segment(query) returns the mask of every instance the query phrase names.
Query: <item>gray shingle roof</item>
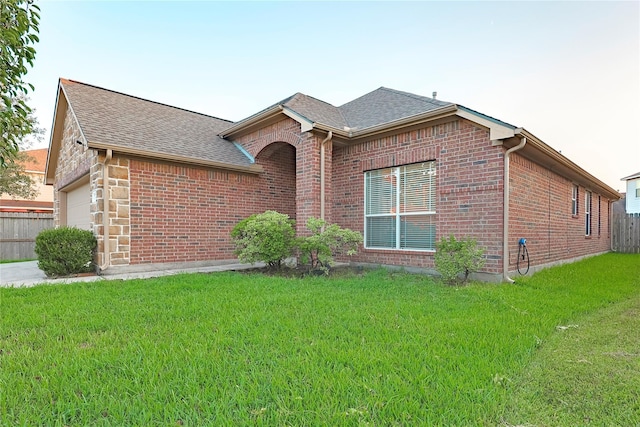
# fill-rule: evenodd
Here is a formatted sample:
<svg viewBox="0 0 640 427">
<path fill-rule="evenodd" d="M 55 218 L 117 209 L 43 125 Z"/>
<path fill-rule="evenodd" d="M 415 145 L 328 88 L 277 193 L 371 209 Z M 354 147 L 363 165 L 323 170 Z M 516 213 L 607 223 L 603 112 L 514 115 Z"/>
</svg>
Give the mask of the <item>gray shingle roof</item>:
<svg viewBox="0 0 640 427">
<path fill-rule="evenodd" d="M 338 107 L 301 93 L 297 93 L 275 105 L 281 105 L 294 111 L 312 122 L 319 123 L 340 129 L 347 127 L 356 130 L 360 130 L 375 126 L 384 124 L 453 104 L 438 100 L 382 87 Z"/>
<path fill-rule="evenodd" d="M 344 116 L 350 128 L 361 129 L 392 122 L 400 119 L 423 113 L 452 104 L 451 103 L 382 87 L 376 90 L 338 107 Z"/>
<path fill-rule="evenodd" d="M 282 104 L 313 122 L 322 123 L 333 127 L 342 129 L 344 126 L 349 126 L 340 109 L 328 103 L 301 93 L 297 93 L 288 99 Z"/>
<path fill-rule="evenodd" d="M 229 121 L 158 103 L 74 81 L 61 79 L 61 84 L 83 132 L 89 142 L 96 142 L 168 156 L 172 155 L 241 166 L 251 166 L 251 160 L 231 142 L 221 138 L 218 134 L 233 124 Z"/>
</svg>

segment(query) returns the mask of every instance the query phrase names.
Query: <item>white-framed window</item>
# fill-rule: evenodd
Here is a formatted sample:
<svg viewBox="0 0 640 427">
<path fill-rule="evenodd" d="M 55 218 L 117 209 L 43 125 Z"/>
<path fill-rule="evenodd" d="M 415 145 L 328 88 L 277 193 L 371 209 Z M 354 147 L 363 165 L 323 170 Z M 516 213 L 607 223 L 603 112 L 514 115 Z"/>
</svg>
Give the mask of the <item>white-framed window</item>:
<svg viewBox="0 0 640 427">
<path fill-rule="evenodd" d="M 585 235 L 590 237 L 591 233 L 591 205 L 592 193 L 588 191 L 585 191 Z"/>
<path fill-rule="evenodd" d="M 571 211 L 573 216 L 577 216 L 578 214 L 578 185 L 574 184 L 572 186 L 572 206 Z"/>
<path fill-rule="evenodd" d="M 635 192 L 636 194 L 635 193 L 636 198 L 640 198 L 640 187 L 638 187 Z"/>
<path fill-rule="evenodd" d="M 435 250 L 436 228 L 435 218 L 436 210 L 436 165 L 434 160 L 404 166 L 374 170 L 365 172 L 365 247 L 379 249 L 418 250 L 431 251 Z"/>
</svg>

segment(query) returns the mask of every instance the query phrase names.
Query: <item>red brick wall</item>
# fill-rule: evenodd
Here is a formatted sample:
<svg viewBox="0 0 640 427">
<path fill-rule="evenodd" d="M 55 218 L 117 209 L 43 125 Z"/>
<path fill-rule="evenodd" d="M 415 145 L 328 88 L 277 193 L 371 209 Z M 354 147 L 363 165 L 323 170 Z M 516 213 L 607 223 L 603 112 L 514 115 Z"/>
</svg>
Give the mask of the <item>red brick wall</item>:
<svg viewBox="0 0 640 427">
<path fill-rule="evenodd" d="M 435 160 L 437 171 L 437 188 L 436 227 L 437 239 L 452 234 L 458 237 L 469 236 L 476 238 L 480 246 L 486 249 L 487 258 L 486 271 L 496 273 L 501 272 L 502 236 L 502 186 L 503 152 L 502 147 L 492 147 L 487 131 L 464 120 L 457 120 L 452 122 L 397 134 L 346 147 L 333 147 L 333 220 L 342 226 L 364 232 L 364 171 L 425 161 Z M 433 268 L 433 252 L 363 249 L 350 260 L 358 262 Z"/>
<path fill-rule="evenodd" d="M 292 215 L 297 221 L 297 233 L 302 234 L 306 233 L 305 223 L 310 216 L 320 217 L 320 146 L 323 136 L 307 132 L 301 133 L 300 124 L 292 119 L 287 118 L 238 138 L 236 142 L 240 143 L 250 154 L 258 159 L 263 150 L 269 151 L 272 144 L 285 142 L 295 148 L 295 184 L 296 192 L 295 207 L 296 215 Z M 331 144 L 327 144 L 327 170 L 331 171 Z M 325 190 L 328 201 L 331 193 L 330 179 L 326 179 L 328 184 Z M 327 217 L 330 216 L 330 203 L 327 203 Z"/>
<path fill-rule="evenodd" d="M 608 205 L 609 200 L 592 191 L 591 226 L 591 237 L 585 236 L 585 188 L 580 185 L 578 199 L 578 215 L 572 215 L 572 181 L 524 158 L 516 153 L 512 153 L 510 161 L 510 193 L 509 260 L 510 270 L 515 269 L 518 249 L 518 240 L 522 237 L 526 238 L 531 265 L 539 265 L 606 251 L 610 248 Z"/>
<path fill-rule="evenodd" d="M 150 161 L 134 160 L 130 161 L 131 197 L 130 221 L 131 225 L 131 264 L 177 262 L 230 259 L 235 257 L 229 234 L 237 222 L 250 215 L 272 209 L 287 213 L 295 213 L 295 160 L 292 147 L 280 146 L 263 155 L 259 155 L 256 161 L 265 167 L 266 174 L 254 175 Z"/>
</svg>

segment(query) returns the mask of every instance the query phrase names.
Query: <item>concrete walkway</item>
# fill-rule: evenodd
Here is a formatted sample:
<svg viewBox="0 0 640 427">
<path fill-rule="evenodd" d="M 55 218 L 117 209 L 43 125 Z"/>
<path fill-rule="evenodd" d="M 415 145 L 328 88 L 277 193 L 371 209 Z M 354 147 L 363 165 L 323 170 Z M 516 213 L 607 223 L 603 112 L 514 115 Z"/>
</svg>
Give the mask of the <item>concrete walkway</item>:
<svg viewBox="0 0 640 427">
<path fill-rule="evenodd" d="M 157 268 L 152 270 L 142 271 L 134 271 L 110 274 L 108 269 L 103 276 L 91 276 L 70 278 L 52 279 L 48 279 L 44 273 L 37 267 L 37 261 L 29 261 L 27 262 L 21 262 L 4 264 L 0 264 L 0 287 L 29 287 L 42 284 L 61 284 L 79 282 L 89 282 L 105 280 L 121 280 L 140 279 L 158 277 L 183 273 L 205 273 L 255 268 L 262 265 L 254 265 L 238 263 L 228 263 L 209 266 L 202 266 L 187 268 Z"/>
</svg>

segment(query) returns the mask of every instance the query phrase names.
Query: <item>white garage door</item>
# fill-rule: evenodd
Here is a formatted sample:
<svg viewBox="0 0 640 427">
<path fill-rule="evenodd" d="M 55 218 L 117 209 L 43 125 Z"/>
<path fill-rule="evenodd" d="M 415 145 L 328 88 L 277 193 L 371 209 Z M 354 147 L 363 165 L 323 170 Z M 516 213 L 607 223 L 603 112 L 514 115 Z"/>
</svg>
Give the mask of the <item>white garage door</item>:
<svg viewBox="0 0 640 427">
<path fill-rule="evenodd" d="M 90 189 L 90 185 L 88 182 L 68 192 L 67 193 L 66 201 L 67 207 L 67 225 L 71 227 L 74 226 L 81 229 L 90 230 L 90 202 L 91 198 Z"/>
</svg>

